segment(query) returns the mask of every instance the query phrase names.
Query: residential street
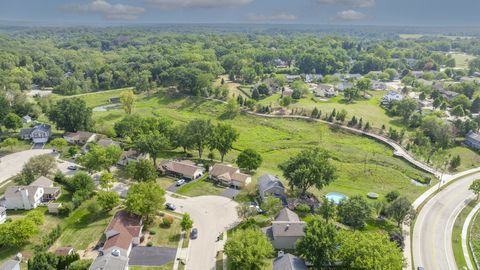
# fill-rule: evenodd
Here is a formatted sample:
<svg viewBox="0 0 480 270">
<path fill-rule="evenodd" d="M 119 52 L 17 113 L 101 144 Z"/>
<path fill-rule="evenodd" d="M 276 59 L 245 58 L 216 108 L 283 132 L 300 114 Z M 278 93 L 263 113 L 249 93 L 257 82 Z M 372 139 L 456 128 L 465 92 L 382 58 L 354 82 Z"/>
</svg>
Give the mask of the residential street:
<svg viewBox="0 0 480 270">
<path fill-rule="evenodd" d="M 476 173 L 459 179 L 437 194 L 426 203 L 418 214 L 413 231 L 412 247 L 413 251 L 414 269 L 420 266 L 426 269 L 450 270 L 457 269 L 452 247 L 452 231 L 455 220 L 461 211 L 474 197 L 474 193 L 468 190 L 471 183 L 476 179 L 480 178 L 480 173 Z"/>
<path fill-rule="evenodd" d="M 217 196 L 204 196 L 188 198 L 175 198 L 167 194 L 166 201 L 175 204 L 179 213 L 189 213 L 194 222 L 193 227 L 198 229 L 198 238 L 190 240 L 190 246 L 186 266 L 187 270 L 205 269 L 210 270 L 215 269 L 215 259 L 217 248 L 216 238 L 221 232 L 225 232 L 228 228 L 232 227 L 240 221 L 236 209 L 237 203 L 225 197 Z"/>
<path fill-rule="evenodd" d="M 11 154 L 0 158 L 0 184 L 13 176 L 17 174 L 22 170 L 23 166 L 31 157 L 44 154 L 50 153 L 53 151 L 50 149 L 37 149 L 33 150 L 28 150 Z"/>
</svg>

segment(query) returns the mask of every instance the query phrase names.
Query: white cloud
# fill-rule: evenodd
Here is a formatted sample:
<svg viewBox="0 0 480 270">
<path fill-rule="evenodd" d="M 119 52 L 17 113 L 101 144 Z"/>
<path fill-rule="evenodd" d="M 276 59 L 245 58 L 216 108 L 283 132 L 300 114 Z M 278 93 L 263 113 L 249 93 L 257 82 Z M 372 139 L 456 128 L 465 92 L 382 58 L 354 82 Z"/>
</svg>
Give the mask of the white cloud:
<svg viewBox="0 0 480 270">
<path fill-rule="evenodd" d="M 118 3 L 119 4 L 112 4 L 104 0 L 95 0 L 90 3 L 86 4 L 73 5 L 69 5 L 65 7 L 67 10 L 79 12 L 88 12 L 97 13 L 103 15 L 105 18 L 113 20 L 134 20 L 138 18 L 138 16 L 144 13 L 145 9 L 141 7 L 137 7 Z"/>
<path fill-rule="evenodd" d="M 234 7 L 243 6 L 249 4 L 255 0 L 144 0 L 144 2 L 150 5 L 158 7 L 162 9 L 167 9 L 188 8 L 217 8 Z"/>
<path fill-rule="evenodd" d="M 251 13 L 247 14 L 246 19 L 247 21 L 260 22 L 282 21 L 292 21 L 297 19 L 297 16 L 293 15 L 294 14 L 289 14 L 285 12 L 279 12 L 269 15 L 264 15 L 253 13 Z"/>
<path fill-rule="evenodd" d="M 334 18 L 333 19 L 337 21 L 353 21 L 362 20 L 368 17 L 364 14 L 364 13 L 353 10 L 349 9 L 351 10 L 346 10 L 338 12 Z"/>
<path fill-rule="evenodd" d="M 316 0 L 316 2 L 321 4 L 336 5 L 340 5 L 350 7 L 362 8 L 374 6 L 375 4 L 375 0 Z"/>
</svg>

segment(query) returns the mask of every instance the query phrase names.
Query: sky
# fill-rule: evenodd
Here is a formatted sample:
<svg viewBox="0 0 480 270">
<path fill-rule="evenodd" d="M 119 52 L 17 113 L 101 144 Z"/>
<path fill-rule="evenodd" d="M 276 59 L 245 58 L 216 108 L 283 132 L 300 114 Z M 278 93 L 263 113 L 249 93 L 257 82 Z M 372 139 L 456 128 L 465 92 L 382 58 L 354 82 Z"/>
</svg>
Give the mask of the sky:
<svg viewBox="0 0 480 270">
<path fill-rule="evenodd" d="M 0 0 L 0 21 L 47 24 L 56 25 L 91 25 L 170 23 L 258 23 L 267 24 L 271 23 L 284 24 L 380 25 L 409 26 L 480 26 L 480 0 Z"/>
</svg>

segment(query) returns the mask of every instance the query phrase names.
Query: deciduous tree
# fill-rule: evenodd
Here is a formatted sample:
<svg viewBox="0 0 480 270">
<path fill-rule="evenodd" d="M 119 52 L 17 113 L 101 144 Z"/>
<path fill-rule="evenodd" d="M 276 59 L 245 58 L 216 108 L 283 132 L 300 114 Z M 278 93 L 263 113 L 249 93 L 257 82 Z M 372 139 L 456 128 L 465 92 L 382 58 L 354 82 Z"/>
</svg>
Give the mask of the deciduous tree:
<svg viewBox="0 0 480 270">
<path fill-rule="evenodd" d="M 262 164 L 263 160 L 260 154 L 254 150 L 252 149 L 246 149 L 243 151 L 238 155 L 236 163 L 240 168 L 245 169 L 250 172 L 251 172 L 257 169 Z"/>
<path fill-rule="evenodd" d="M 238 230 L 234 232 L 232 236 L 228 238 L 224 248 L 225 253 L 228 257 L 233 269 L 241 269 L 260 270 L 265 264 L 265 260 L 273 254 L 273 248 L 270 242 L 260 230 L 254 229 L 248 229 L 244 230 Z"/>
<path fill-rule="evenodd" d="M 92 109 L 87 107 L 86 102 L 79 98 L 71 98 L 67 99 L 63 99 L 59 101 L 51 108 L 48 116 L 50 120 L 56 123 L 58 129 L 62 129 L 69 132 L 74 132 L 82 130 L 87 130 L 91 129 L 93 125 L 92 114 Z"/>
<path fill-rule="evenodd" d="M 164 196 L 165 192 L 157 183 L 153 182 L 141 182 L 134 185 L 130 187 L 125 203 L 126 209 L 130 212 L 142 216 L 147 224 L 151 222 L 156 214 L 158 210 L 162 208 L 165 201 Z"/>
</svg>

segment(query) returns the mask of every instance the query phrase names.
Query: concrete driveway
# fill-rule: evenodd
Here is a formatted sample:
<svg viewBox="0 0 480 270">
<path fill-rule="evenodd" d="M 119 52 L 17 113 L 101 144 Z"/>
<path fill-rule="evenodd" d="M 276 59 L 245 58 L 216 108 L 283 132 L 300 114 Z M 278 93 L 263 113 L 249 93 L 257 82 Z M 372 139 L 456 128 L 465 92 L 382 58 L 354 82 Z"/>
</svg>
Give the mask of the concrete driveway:
<svg viewBox="0 0 480 270">
<path fill-rule="evenodd" d="M 179 213 L 189 213 L 194 222 L 193 227 L 198 229 L 198 238 L 190 241 L 190 246 L 186 266 L 186 270 L 192 270 L 203 269 L 208 270 L 215 269 L 215 259 L 217 248 L 223 248 L 218 246 L 216 239 L 219 234 L 234 226 L 240 222 L 236 209 L 237 203 L 232 200 L 222 196 L 205 196 L 186 198 L 174 198 L 167 194 L 166 201 L 175 204 Z"/>
<path fill-rule="evenodd" d="M 10 178 L 21 172 L 24 165 L 29 159 L 35 156 L 45 154 L 52 153 L 52 149 L 34 149 L 32 150 L 28 150 L 11 154 L 0 158 L 0 184 Z"/>
</svg>

